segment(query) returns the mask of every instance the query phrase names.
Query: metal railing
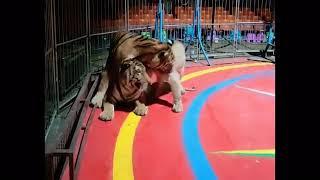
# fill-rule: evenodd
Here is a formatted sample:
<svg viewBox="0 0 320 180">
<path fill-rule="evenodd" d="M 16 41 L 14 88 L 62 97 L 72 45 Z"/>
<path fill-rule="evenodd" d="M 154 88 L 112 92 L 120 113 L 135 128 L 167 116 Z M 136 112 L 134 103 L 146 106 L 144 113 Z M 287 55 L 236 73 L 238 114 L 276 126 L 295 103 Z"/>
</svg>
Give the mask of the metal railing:
<svg viewBox="0 0 320 180">
<path fill-rule="evenodd" d="M 88 121 L 84 122 L 85 116 L 88 111 L 89 107 L 90 101 L 97 86 L 98 82 L 98 75 L 89 73 L 86 77 L 84 81 L 83 85 L 79 93 L 68 114 L 67 118 L 63 122 L 65 126 L 61 127 L 59 132 L 55 132 L 55 134 L 51 135 L 51 139 L 47 140 L 46 145 L 45 151 L 46 157 L 46 175 L 48 180 L 61 179 L 64 173 L 68 164 L 68 174 L 70 179 L 74 179 L 75 175 L 79 168 L 80 155 L 78 155 L 82 153 L 82 141 L 78 144 L 79 136 L 82 131 L 82 136 L 86 136 L 88 127 L 89 127 L 94 113 L 95 107 L 91 112 Z"/>
</svg>

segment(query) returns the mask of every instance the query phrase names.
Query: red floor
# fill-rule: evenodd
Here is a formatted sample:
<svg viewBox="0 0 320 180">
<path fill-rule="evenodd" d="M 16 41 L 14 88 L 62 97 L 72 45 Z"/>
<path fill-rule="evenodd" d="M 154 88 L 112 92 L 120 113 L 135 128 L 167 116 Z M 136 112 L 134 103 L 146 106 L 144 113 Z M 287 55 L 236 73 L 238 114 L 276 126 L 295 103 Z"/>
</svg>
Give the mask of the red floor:
<svg viewBox="0 0 320 180">
<path fill-rule="evenodd" d="M 167 103 L 171 103 L 171 94 L 165 95 L 161 97 L 164 103 L 150 105 L 148 115 L 137 120 L 130 119 L 127 112 L 116 111 L 115 118 L 109 122 L 99 121 L 98 116 L 101 110 L 96 110 L 88 134 L 77 179 L 82 180 L 101 180 L 114 179 L 129 180 L 133 179 L 142 180 L 176 180 L 201 179 L 194 167 L 202 168 L 200 161 L 191 162 L 189 158 L 194 154 L 188 154 L 183 139 L 182 127 L 186 112 L 193 110 L 188 109 L 198 95 L 213 86 L 218 86 L 224 81 L 245 75 L 268 71 L 270 75 L 259 75 L 233 83 L 209 96 L 201 110 L 197 125 L 199 140 L 204 156 L 211 166 L 208 173 L 214 174 L 217 179 L 224 180 L 258 180 L 270 180 L 275 179 L 275 163 L 274 159 L 275 139 L 275 101 L 274 94 L 275 88 L 274 65 L 252 62 L 240 63 L 242 64 L 219 65 L 211 67 L 203 66 L 192 67 L 186 69 L 185 75 L 207 69 L 215 69 L 223 67 L 220 71 L 203 74 L 182 82 L 185 87 L 196 86 L 196 91 L 188 92 L 183 96 L 184 113 L 173 113 Z M 67 171 L 63 179 L 67 179 Z M 230 151 L 241 151 L 236 153 Z M 91 109 L 86 113 L 90 114 Z"/>
</svg>

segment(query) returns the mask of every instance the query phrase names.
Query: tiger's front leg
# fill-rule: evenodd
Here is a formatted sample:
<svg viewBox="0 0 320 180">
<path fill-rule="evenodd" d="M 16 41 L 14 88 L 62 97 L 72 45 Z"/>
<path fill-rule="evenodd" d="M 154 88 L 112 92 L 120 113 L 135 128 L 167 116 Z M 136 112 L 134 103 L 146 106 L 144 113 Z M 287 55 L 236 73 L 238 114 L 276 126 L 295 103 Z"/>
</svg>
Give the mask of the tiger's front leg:
<svg viewBox="0 0 320 180">
<path fill-rule="evenodd" d="M 184 92 L 184 89 L 182 85 L 181 86 L 180 75 L 178 72 L 174 71 L 169 74 L 169 78 L 168 81 L 170 85 L 173 97 L 173 105 L 172 110 L 175 112 L 182 112 L 183 110 L 183 106 L 182 102 L 181 97 Z"/>
<path fill-rule="evenodd" d="M 105 102 L 103 105 L 103 110 L 100 114 L 99 117 L 101 120 L 108 121 L 114 118 L 114 104 L 113 104 L 109 102 Z"/>
<path fill-rule="evenodd" d="M 100 108 L 101 108 L 103 103 L 103 99 L 105 95 L 109 85 L 109 77 L 107 71 L 103 71 L 101 74 L 101 81 L 99 85 L 98 90 L 95 96 L 92 98 L 91 103 L 92 104 Z"/>
<path fill-rule="evenodd" d="M 136 106 L 134 110 L 133 111 L 136 115 L 141 116 L 145 116 L 148 112 L 148 106 L 146 106 L 146 96 L 147 95 L 143 94 L 140 99 L 136 100 L 135 103 Z"/>
</svg>

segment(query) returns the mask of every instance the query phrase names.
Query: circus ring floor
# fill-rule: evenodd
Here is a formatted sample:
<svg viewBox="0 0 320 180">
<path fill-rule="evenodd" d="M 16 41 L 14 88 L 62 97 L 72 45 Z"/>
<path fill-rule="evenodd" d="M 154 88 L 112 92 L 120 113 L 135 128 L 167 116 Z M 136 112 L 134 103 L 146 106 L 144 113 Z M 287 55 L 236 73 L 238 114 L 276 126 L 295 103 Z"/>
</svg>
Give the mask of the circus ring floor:
<svg viewBox="0 0 320 180">
<path fill-rule="evenodd" d="M 106 122 L 99 120 L 100 109 L 91 109 L 87 110 L 86 120 L 90 119 L 90 113 L 92 118 L 84 146 L 79 169 L 77 175 L 78 180 L 165 180 L 187 180 L 191 179 L 210 180 L 218 179 L 223 180 L 270 180 L 275 179 L 275 76 L 274 65 L 268 63 L 244 62 L 239 64 L 193 67 L 188 67 L 182 80 L 185 87 L 196 87 L 196 91 L 187 92 L 183 97 L 184 111 L 180 113 L 173 113 L 169 107 L 161 104 L 154 104 L 149 107 L 148 115 L 141 117 L 130 113 L 116 110 L 115 117 L 112 121 Z M 172 99 L 171 94 L 167 94 L 160 98 L 171 103 Z M 68 179 L 68 170 L 66 170 L 62 179 Z"/>
</svg>

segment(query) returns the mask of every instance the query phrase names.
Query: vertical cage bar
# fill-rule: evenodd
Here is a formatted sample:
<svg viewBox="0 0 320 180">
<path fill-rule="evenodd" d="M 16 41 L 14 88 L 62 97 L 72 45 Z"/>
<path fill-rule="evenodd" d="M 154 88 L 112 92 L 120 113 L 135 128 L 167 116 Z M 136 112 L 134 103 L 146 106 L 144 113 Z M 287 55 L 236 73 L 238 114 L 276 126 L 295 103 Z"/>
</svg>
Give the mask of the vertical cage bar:
<svg viewBox="0 0 320 180">
<path fill-rule="evenodd" d="M 86 38 L 86 62 L 87 60 L 86 65 L 86 72 L 90 70 L 91 68 L 90 63 L 91 65 L 90 60 L 91 48 L 90 29 L 91 25 L 90 27 L 90 0 L 84 0 L 86 1 L 85 5 L 86 17 L 85 15 L 86 32 L 87 37 Z"/>
<path fill-rule="evenodd" d="M 129 0 L 124 0 L 125 6 L 125 11 L 124 9 L 125 13 L 125 28 L 127 32 L 129 29 L 129 13 L 128 2 L 127 1 Z"/>
<path fill-rule="evenodd" d="M 74 166 L 73 153 L 69 153 L 68 155 L 69 165 L 69 176 L 70 180 L 74 180 Z"/>
<path fill-rule="evenodd" d="M 54 180 L 54 165 L 53 158 L 52 154 L 46 154 L 47 166 L 46 171 L 47 169 L 47 175 L 46 173 L 48 180 Z"/>
<path fill-rule="evenodd" d="M 239 18 L 239 4 L 240 0 L 236 0 L 235 17 L 234 32 L 234 46 L 233 57 L 236 57 L 237 53 L 238 46 L 239 26 L 238 20 Z M 240 35 L 241 37 L 241 32 Z"/>
<path fill-rule="evenodd" d="M 53 65 L 53 69 L 54 75 L 53 73 L 54 81 L 54 88 L 55 94 L 56 94 L 54 99 L 55 107 L 59 107 L 59 94 L 60 96 L 59 87 L 58 69 L 57 54 L 57 47 L 56 26 L 56 18 L 55 1 L 53 0 L 49 0 L 51 4 L 51 25 L 52 31 L 51 29 L 52 42 L 51 40 L 52 46 L 52 51 Z M 58 113 L 58 108 L 57 111 Z"/>
</svg>

